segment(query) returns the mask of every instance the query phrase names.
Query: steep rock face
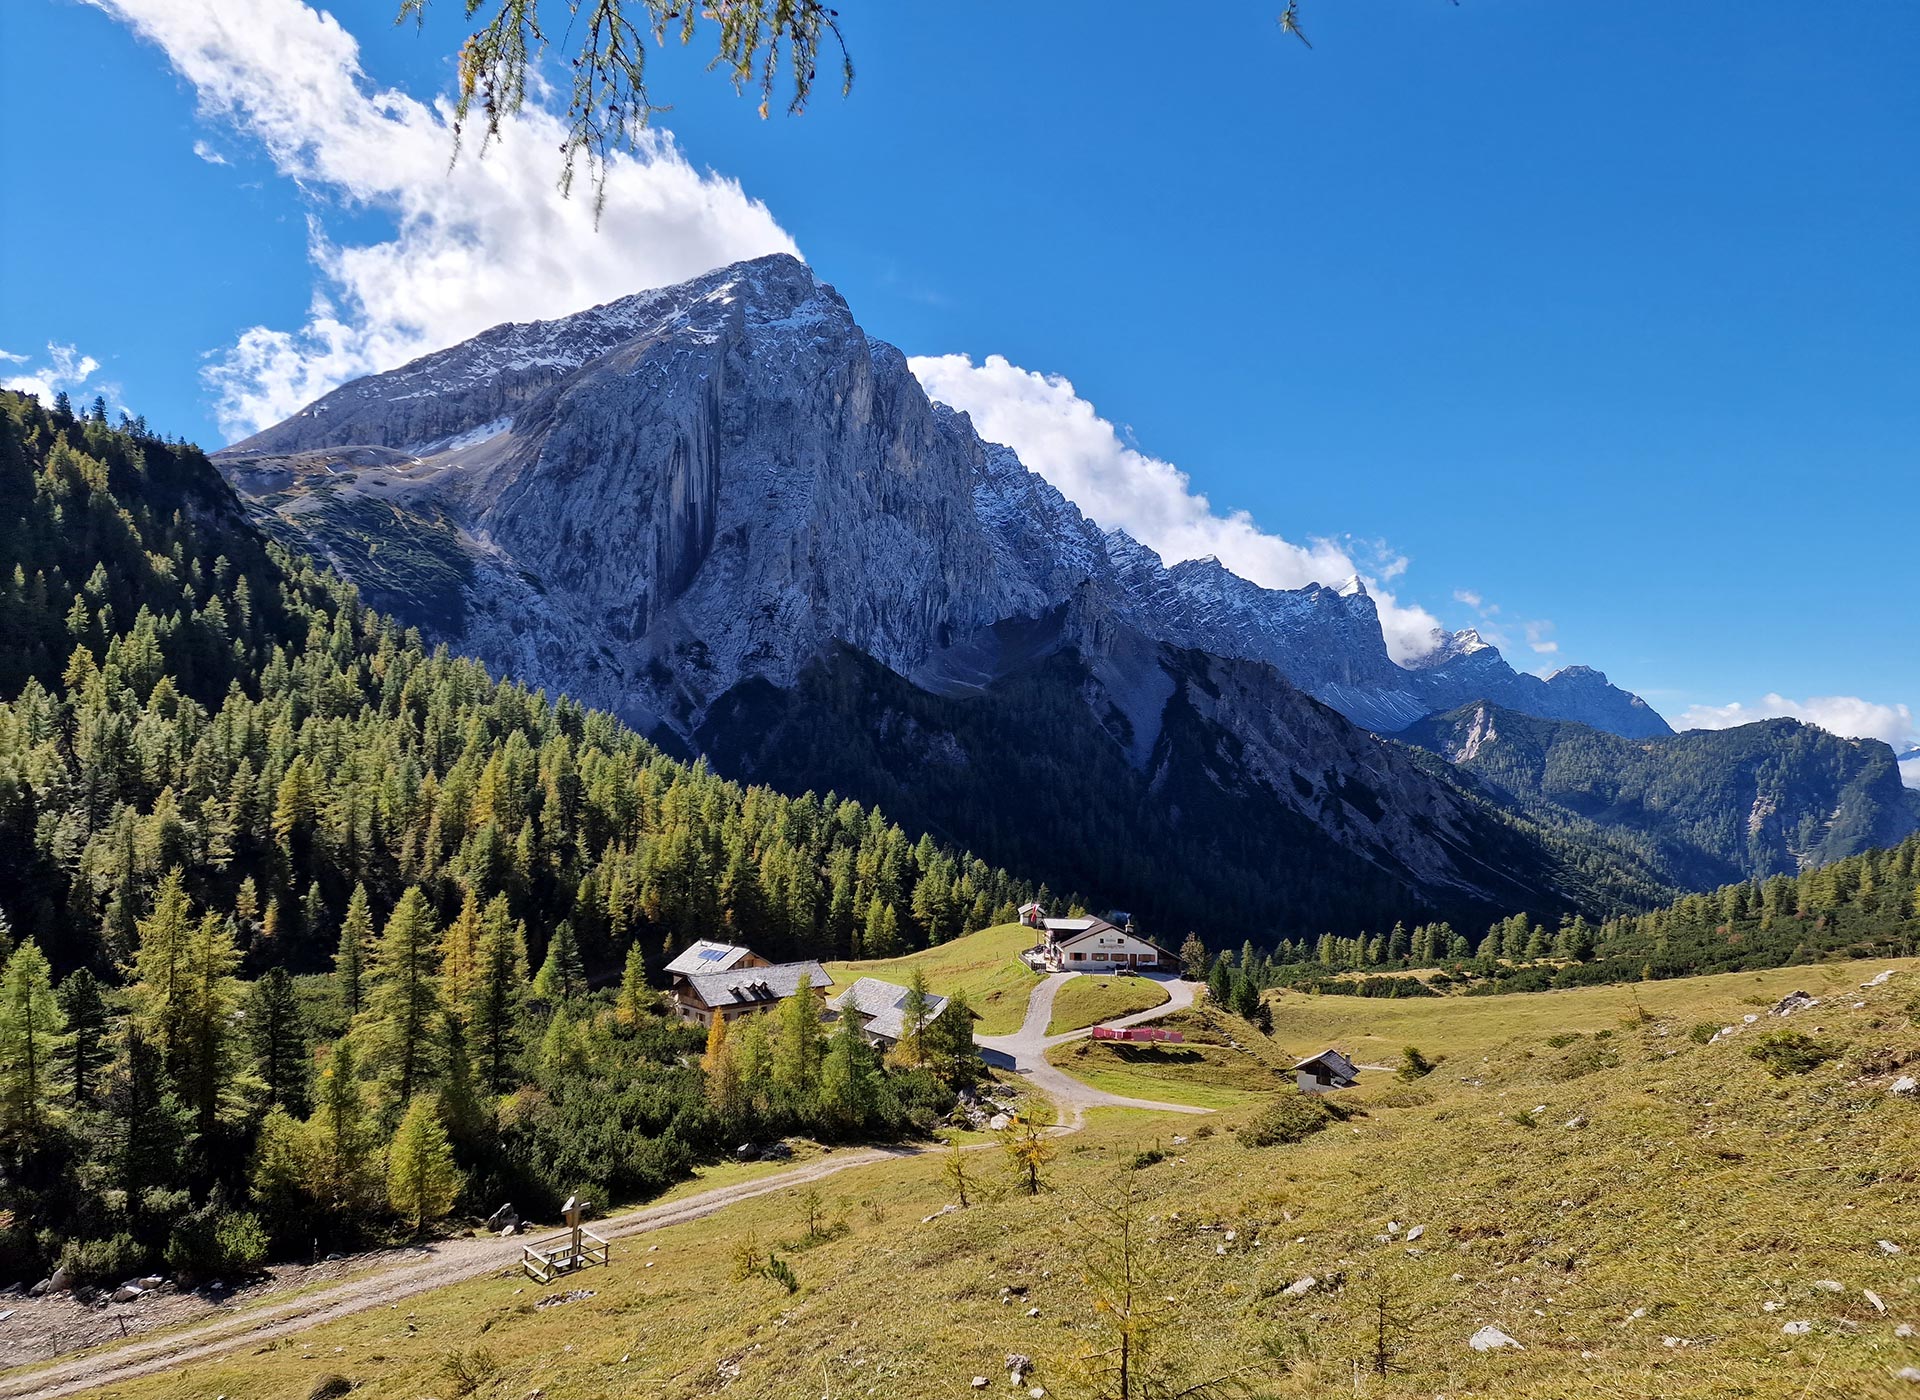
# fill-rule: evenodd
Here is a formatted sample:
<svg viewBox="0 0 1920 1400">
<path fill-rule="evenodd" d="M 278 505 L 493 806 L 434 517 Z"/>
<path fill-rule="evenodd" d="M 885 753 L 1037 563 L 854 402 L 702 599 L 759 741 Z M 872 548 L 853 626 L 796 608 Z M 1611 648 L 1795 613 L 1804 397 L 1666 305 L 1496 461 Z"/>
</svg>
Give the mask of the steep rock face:
<svg viewBox="0 0 1920 1400">
<path fill-rule="evenodd" d="M 1794 873 L 1870 848 L 1896 845 L 1920 827 L 1920 810 L 1902 784 L 1894 752 L 1880 741 L 1842 739 L 1794 720 L 1778 719 L 1726 730 L 1700 731 L 1630 740 L 1574 722 L 1540 718 L 1479 703 L 1421 721 L 1406 732 L 1407 740 L 1431 749 L 1547 820 L 1560 813 L 1602 827 L 1637 846 L 1661 878 L 1688 887 L 1708 887 L 1747 878 Z"/>
<path fill-rule="evenodd" d="M 1579 687 L 1517 675 L 1484 642 L 1453 640 L 1420 670 L 1390 660 L 1372 601 L 1361 587 L 1264 590 L 1207 559 L 1172 566 L 1121 532 L 1103 533 L 1007 448 L 981 442 L 965 415 L 928 402 L 897 351 L 865 336 L 838 295 L 795 259 L 774 256 L 548 322 L 504 326 L 386 374 L 353 383 L 220 456 L 230 480 L 271 509 L 278 534 L 322 553 L 381 600 L 442 635 L 505 667 L 684 735 L 713 696 L 753 674 L 786 684 L 827 640 L 846 641 L 906 675 L 958 635 L 1004 618 L 1037 617 L 1089 584 L 1143 636 L 1217 655 L 1264 662 L 1359 723 L 1385 733 L 1473 697 L 1634 733 L 1665 731 L 1657 715 L 1601 678 Z M 371 540 L 391 527 L 407 537 L 383 559 Z M 926 674 L 928 683 L 966 685 L 969 677 Z"/>
</svg>

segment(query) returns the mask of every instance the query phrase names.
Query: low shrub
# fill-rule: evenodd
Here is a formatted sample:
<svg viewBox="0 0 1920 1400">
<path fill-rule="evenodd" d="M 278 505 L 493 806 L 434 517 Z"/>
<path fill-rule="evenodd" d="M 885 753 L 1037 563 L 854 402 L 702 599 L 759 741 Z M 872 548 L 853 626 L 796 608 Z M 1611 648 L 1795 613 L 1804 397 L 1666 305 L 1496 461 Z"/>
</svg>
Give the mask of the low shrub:
<svg viewBox="0 0 1920 1400">
<path fill-rule="evenodd" d="M 1703 1045 L 1709 1043 L 1721 1028 L 1717 1022 L 1711 1021 L 1696 1022 L 1690 1029 L 1688 1035 L 1689 1040 L 1696 1044 Z"/>
<path fill-rule="evenodd" d="M 1781 1030 L 1768 1033 L 1748 1048 L 1748 1055 L 1763 1066 L 1776 1079 L 1809 1072 L 1842 1054 L 1843 1047 L 1831 1042 L 1822 1041 L 1799 1031 Z"/>
<path fill-rule="evenodd" d="M 121 1233 L 108 1238 L 68 1242 L 59 1257 L 59 1267 L 70 1273 L 77 1284 L 113 1284 L 146 1272 L 151 1259 L 149 1250 L 135 1241 L 131 1234 Z"/>
<path fill-rule="evenodd" d="M 1238 1138 L 1242 1145 L 1257 1148 L 1296 1143 L 1334 1122 L 1346 1119 L 1351 1112 L 1322 1096 L 1312 1095 L 1296 1089 L 1280 1094 L 1239 1129 Z"/>
<path fill-rule="evenodd" d="M 169 1270 L 189 1280 L 209 1279 L 249 1273 L 265 1259 L 269 1244 L 268 1234 L 258 1217 L 249 1212 L 231 1210 L 219 1201 L 212 1201 L 182 1217 L 175 1225 L 165 1251 Z"/>
</svg>

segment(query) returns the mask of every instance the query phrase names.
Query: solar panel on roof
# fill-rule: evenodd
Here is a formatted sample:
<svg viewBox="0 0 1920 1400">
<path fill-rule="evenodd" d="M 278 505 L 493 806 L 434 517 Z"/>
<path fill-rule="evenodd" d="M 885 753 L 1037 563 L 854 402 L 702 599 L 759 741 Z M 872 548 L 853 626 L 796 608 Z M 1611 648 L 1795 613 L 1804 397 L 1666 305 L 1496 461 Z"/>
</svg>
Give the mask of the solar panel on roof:
<svg viewBox="0 0 1920 1400">
<path fill-rule="evenodd" d="M 709 947 L 699 950 L 698 957 L 703 961 L 710 961 L 722 959 L 732 950 L 724 948 Z"/>
</svg>

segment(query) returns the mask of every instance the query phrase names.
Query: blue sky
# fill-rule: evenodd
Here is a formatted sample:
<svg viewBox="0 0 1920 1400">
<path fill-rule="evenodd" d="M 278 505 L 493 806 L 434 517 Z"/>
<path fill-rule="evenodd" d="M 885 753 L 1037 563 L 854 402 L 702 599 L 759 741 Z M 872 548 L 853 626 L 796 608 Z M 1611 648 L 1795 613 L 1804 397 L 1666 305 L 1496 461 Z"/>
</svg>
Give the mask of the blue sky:
<svg viewBox="0 0 1920 1400">
<path fill-rule="evenodd" d="M 1592 663 L 1669 713 L 1739 704 L 1715 722 L 1792 708 L 1852 732 L 1910 738 L 1920 670 L 1910 599 L 1920 592 L 1920 84 L 1920 6 L 1876 0 L 1818 11 L 1792 4 L 1306 3 L 1311 52 L 1277 31 L 1269 4 L 1169 24 L 1164 7 L 1067 3 L 1038 6 L 842 4 L 859 77 L 849 100 L 824 90 L 805 118 L 762 120 L 693 54 L 660 54 L 654 75 L 680 155 L 622 171 L 602 230 L 550 205 L 551 154 L 530 140 L 449 177 L 423 112 L 386 162 L 379 113 L 342 119 L 341 53 L 365 72 L 356 89 L 442 94 L 460 31 L 457 4 L 438 0 L 424 33 L 393 26 L 389 0 L 333 6 L 344 31 L 316 44 L 298 0 L 15 0 L 0 16 L 0 127 L 28 161 L 0 198 L 0 350 L 23 356 L 0 376 L 40 374 L 54 344 L 99 361 L 86 383 L 168 427 L 215 443 L 236 416 L 471 329 L 481 314 L 550 315 L 787 240 L 844 293 L 869 331 L 931 361 L 926 372 L 1064 481 L 1094 517 L 1178 542 L 1219 536 L 1227 562 L 1283 584 L 1351 562 L 1394 599 L 1405 624 L 1482 625 L 1521 667 Z"/>
</svg>

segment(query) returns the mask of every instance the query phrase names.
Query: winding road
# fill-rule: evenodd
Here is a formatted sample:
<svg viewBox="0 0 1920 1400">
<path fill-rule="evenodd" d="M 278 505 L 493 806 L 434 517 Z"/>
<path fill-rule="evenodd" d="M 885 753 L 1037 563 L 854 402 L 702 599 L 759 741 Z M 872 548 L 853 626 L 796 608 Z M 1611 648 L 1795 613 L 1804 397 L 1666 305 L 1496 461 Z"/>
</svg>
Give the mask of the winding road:
<svg viewBox="0 0 1920 1400">
<path fill-rule="evenodd" d="M 1055 1046 L 1090 1036 L 1091 1027 L 1050 1036 L 1046 1033 L 1057 994 L 1066 983 L 1083 974 L 1072 972 L 1048 975 L 1033 990 L 1021 1029 L 1008 1036 L 977 1037 L 978 1046 L 1009 1056 L 1015 1070 L 1055 1101 L 1062 1111 L 1063 1126 L 1069 1130 L 1080 1127 L 1087 1107 L 1125 1107 L 1195 1114 L 1211 1113 L 1210 1109 L 1110 1094 L 1082 1082 L 1046 1060 L 1046 1052 Z M 1138 1025 L 1190 1007 L 1204 984 L 1167 976 L 1152 976 L 1170 995 L 1167 1003 L 1103 1023 L 1116 1027 Z"/>
<path fill-rule="evenodd" d="M 465 1238 L 438 1242 L 415 1252 L 401 1262 L 276 1302 L 270 1300 L 187 1326 L 67 1360 L 0 1373 L 0 1400 L 51 1400 L 165 1371 L 262 1344 L 434 1289 L 518 1268 L 523 1239 Z M 1011 1057 L 1016 1071 L 1056 1101 L 1062 1110 L 1061 1133 L 1078 1130 L 1089 1107 L 1113 1106 L 1202 1114 L 1211 1110 L 1112 1095 L 1085 1085 L 1045 1060 L 1048 1048 L 1089 1035 L 1090 1028 L 1053 1036 L 1046 1035 L 1057 990 L 1076 974 L 1055 974 L 1035 985 L 1021 1030 L 1009 1036 L 979 1038 L 980 1045 Z M 594 1227 L 607 1238 L 624 1238 L 695 1220 L 743 1201 L 776 1193 L 853 1168 L 920 1155 L 930 1148 L 908 1146 L 843 1150 L 749 1183 L 719 1188 L 610 1217 Z M 1108 1022 L 1119 1027 L 1152 1020 L 1190 1006 L 1201 984 L 1156 977 L 1170 994 L 1168 1003 Z"/>
</svg>

